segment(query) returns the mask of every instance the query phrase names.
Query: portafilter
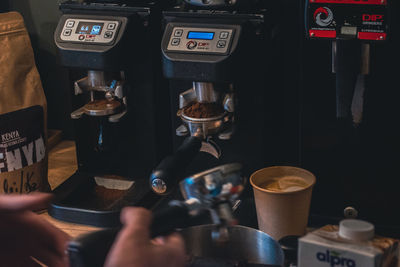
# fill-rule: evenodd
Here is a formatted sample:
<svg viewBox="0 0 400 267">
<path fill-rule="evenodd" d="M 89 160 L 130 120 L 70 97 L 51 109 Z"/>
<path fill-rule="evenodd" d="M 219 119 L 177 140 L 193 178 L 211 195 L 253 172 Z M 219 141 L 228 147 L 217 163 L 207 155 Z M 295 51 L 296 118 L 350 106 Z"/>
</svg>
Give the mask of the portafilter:
<svg viewBox="0 0 400 267">
<path fill-rule="evenodd" d="M 214 168 L 191 176 L 180 182 L 180 190 L 185 200 L 182 201 L 174 200 L 169 203 L 168 207 L 155 213 L 151 229 L 151 237 L 167 235 L 175 230 L 198 224 L 199 219 L 206 213 L 210 216 L 214 226 L 214 230 L 212 233 L 212 238 L 217 241 L 225 241 L 229 239 L 229 227 L 237 223 L 232 214 L 232 208 L 245 187 L 246 178 L 242 174 L 242 168 L 241 164 L 235 163 L 231 163 Z M 99 231 L 81 236 L 69 243 L 68 250 L 71 266 L 90 267 L 103 266 L 107 254 L 117 234 L 121 228 L 113 228 Z"/>
<path fill-rule="evenodd" d="M 221 151 L 218 146 L 212 139 L 215 136 L 222 140 L 226 140 L 231 138 L 233 132 L 232 124 L 234 120 L 234 96 L 233 92 L 223 93 L 219 92 L 212 83 L 198 82 L 194 82 L 192 88 L 180 94 L 179 99 L 179 110 L 177 114 L 181 119 L 183 124 L 176 130 L 177 136 L 184 136 L 189 135 L 175 153 L 163 159 L 159 165 L 155 168 L 150 176 L 150 185 L 153 191 L 158 194 L 163 195 L 170 193 L 174 187 L 181 178 L 186 166 L 191 162 L 200 151 L 207 152 L 217 158 L 221 156 Z M 210 107 L 218 109 L 198 117 L 192 114 L 188 110 L 196 104 Z"/>
</svg>

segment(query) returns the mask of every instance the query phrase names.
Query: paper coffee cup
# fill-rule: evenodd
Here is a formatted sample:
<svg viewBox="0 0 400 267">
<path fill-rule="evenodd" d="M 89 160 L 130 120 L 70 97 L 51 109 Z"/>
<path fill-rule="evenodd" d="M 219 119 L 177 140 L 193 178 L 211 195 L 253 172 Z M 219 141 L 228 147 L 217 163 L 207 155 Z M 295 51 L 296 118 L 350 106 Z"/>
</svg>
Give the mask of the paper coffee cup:
<svg viewBox="0 0 400 267">
<path fill-rule="evenodd" d="M 286 236 L 293 235 L 301 236 L 305 234 L 308 221 L 312 192 L 313 187 L 316 181 L 315 176 L 310 172 L 300 168 L 285 166 L 275 166 L 259 170 L 252 174 L 250 178 L 250 182 L 253 188 L 259 229 L 273 237 L 276 241 Z M 271 190 L 265 189 L 267 184 L 275 183 L 282 177 L 289 179 L 292 177 L 302 178 L 300 179 L 305 182 L 298 186 L 287 187 L 284 192 L 278 188 Z"/>
</svg>

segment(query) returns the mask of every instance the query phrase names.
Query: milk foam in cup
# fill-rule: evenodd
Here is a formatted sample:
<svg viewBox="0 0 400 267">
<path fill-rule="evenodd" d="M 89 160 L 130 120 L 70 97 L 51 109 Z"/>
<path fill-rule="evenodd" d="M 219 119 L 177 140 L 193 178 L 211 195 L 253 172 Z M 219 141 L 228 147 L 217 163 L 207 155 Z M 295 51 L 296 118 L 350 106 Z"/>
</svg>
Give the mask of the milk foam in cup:
<svg viewBox="0 0 400 267">
<path fill-rule="evenodd" d="M 341 221 L 339 226 L 335 225 L 328 225 L 309 233 L 305 236 L 299 239 L 298 263 L 298 267 L 393 267 L 400 267 L 399 256 L 399 247 L 400 241 L 392 238 L 381 237 L 374 234 L 374 226 L 370 223 L 364 221 L 352 219 L 347 219 Z"/>
<path fill-rule="evenodd" d="M 269 191 L 278 192 L 293 192 L 301 190 L 307 187 L 308 187 L 308 183 L 303 178 L 296 176 L 285 176 L 281 177 L 277 177 L 267 181 L 265 184 L 261 184 L 260 187 L 265 189 Z"/>
<path fill-rule="evenodd" d="M 262 169 L 252 174 L 250 178 L 250 182 L 253 188 L 255 201 L 258 224 L 258 228 L 269 235 L 278 240 L 286 236 L 301 236 L 305 234 L 308 221 L 309 211 L 312 193 L 312 189 L 316 181 L 315 176 L 310 172 L 300 168 L 285 166 L 276 166 Z"/>
</svg>

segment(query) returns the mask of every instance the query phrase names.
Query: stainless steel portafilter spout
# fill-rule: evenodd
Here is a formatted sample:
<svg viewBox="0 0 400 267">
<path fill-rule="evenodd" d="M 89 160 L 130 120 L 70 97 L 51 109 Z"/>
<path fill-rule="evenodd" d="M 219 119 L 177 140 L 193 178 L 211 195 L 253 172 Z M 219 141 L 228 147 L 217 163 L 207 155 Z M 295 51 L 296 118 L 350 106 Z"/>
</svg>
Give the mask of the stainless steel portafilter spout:
<svg viewBox="0 0 400 267">
<path fill-rule="evenodd" d="M 88 72 L 88 83 L 89 87 L 94 88 L 100 88 L 105 87 L 105 78 L 104 71 L 100 71 L 90 70 Z"/>
<path fill-rule="evenodd" d="M 205 82 L 193 82 L 193 87 L 195 91 L 196 94 L 197 102 L 204 103 L 214 103 L 218 102 L 219 98 L 219 94 L 214 88 L 214 87 L 213 83 Z"/>
</svg>

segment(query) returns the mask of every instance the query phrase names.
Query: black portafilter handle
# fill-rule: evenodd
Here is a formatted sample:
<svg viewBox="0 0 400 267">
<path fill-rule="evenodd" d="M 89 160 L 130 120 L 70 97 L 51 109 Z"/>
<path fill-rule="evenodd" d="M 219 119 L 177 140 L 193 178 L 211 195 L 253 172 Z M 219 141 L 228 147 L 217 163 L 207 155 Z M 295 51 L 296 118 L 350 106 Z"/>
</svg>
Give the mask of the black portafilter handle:
<svg viewBox="0 0 400 267">
<path fill-rule="evenodd" d="M 181 176 L 185 169 L 195 157 L 201 149 L 202 143 L 202 139 L 197 137 L 192 136 L 185 139 L 183 143 L 173 155 L 168 156 L 162 160 L 160 164 L 155 168 L 150 177 L 150 185 L 153 191 L 158 194 L 163 195 L 169 194 L 174 186 L 183 178 Z"/>
<path fill-rule="evenodd" d="M 68 252 L 70 264 L 71 267 L 101 267 L 103 266 L 108 253 L 118 233 L 123 228 L 113 228 L 98 231 L 79 237 L 68 244 Z M 151 227 L 151 237 L 163 236 L 171 233 L 178 228 L 184 228 L 190 225 L 192 217 L 190 216 L 188 207 L 184 203 L 177 201 L 171 201 L 168 207 L 155 213 Z"/>
</svg>

